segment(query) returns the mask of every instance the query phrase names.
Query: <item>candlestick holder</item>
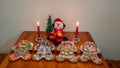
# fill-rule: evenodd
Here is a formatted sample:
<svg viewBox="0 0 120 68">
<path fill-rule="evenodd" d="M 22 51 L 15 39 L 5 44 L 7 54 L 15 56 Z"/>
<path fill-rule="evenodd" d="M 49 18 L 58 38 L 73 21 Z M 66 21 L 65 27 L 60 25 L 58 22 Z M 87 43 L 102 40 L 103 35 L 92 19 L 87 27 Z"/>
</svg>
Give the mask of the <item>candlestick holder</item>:
<svg viewBox="0 0 120 68">
<path fill-rule="evenodd" d="M 75 37 L 71 40 L 76 43 L 79 42 L 80 42 L 80 38 L 79 37 Z"/>
<path fill-rule="evenodd" d="M 40 36 L 40 37 L 36 36 L 35 40 L 36 42 L 40 42 L 44 39 Z"/>
</svg>

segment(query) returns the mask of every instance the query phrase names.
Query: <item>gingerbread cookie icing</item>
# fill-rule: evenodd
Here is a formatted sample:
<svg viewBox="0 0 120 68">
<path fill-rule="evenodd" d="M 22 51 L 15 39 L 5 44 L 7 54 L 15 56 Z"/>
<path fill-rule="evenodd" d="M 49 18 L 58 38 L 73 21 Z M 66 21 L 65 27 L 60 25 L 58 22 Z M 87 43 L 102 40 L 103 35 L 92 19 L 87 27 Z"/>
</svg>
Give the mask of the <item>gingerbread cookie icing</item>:
<svg viewBox="0 0 120 68">
<path fill-rule="evenodd" d="M 82 62 L 86 62 L 90 60 L 91 61 L 96 64 L 101 64 L 102 62 L 103 61 L 99 58 L 98 53 L 99 55 L 100 51 L 96 46 L 95 43 L 91 42 L 87 41 L 89 42 L 86 42 L 82 45 L 80 46 L 80 50 L 82 53 L 81 57 L 80 55 L 80 59 Z"/>
<path fill-rule="evenodd" d="M 40 59 L 45 58 L 47 60 L 53 60 L 54 59 L 54 55 L 52 54 L 52 50 L 56 49 L 55 48 L 53 44 L 51 44 L 53 43 L 47 40 L 45 41 L 46 40 L 42 40 L 41 43 L 37 44 L 34 49 L 35 50 L 37 51 L 36 54 L 33 55 L 33 60 L 42 60 Z"/>
<path fill-rule="evenodd" d="M 10 55 L 10 60 L 13 61 L 18 59 L 21 58 L 25 60 L 27 60 L 31 59 L 32 56 L 29 51 L 30 50 L 34 49 L 33 48 L 33 43 L 26 40 L 21 40 L 21 41 L 17 43 L 18 44 L 14 46 L 10 49 L 14 52 Z"/>
<path fill-rule="evenodd" d="M 76 55 L 73 53 L 78 51 L 76 47 L 73 42 L 68 41 L 64 41 L 58 46 L 57 50 L 61 52 L 58 54 L 60 55 L 56 56 L 56 60 L 60 62 L 65 60 L 69 60 L 71 62 L 77 62 L 78 61 L 78 57 L 74 56 Z"/>
</svg>

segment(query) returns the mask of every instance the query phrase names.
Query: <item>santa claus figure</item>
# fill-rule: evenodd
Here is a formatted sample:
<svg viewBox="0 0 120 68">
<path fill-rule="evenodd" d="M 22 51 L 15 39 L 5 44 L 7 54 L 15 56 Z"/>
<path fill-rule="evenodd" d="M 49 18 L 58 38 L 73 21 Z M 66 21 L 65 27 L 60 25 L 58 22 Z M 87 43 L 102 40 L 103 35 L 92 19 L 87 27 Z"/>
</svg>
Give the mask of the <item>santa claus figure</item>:
<svg viewBox="0 0 120 68">
<path fill-rule="evenodd" d="M 54 41 L 53 44 L 54 42 L 61 43 L 63 41 L 63 37 L 64 37 L 62 33 L 63 29 L 64 29 L 65 25 L 61 19 L 59 18 L 58 18 L 54 20 L 54 25 L 53 23 L 54 31 L 55 32 L 50 32 L 49 35 L 49 40 Z"/>
<path fill-rule="evenodd" d="M 62 21 L 62 20 L 58 18 L 54 20 L 54 28 L 55 32 L 61 31 L 62 32 L 65 26 L 65 25 Z"/>
</svg>

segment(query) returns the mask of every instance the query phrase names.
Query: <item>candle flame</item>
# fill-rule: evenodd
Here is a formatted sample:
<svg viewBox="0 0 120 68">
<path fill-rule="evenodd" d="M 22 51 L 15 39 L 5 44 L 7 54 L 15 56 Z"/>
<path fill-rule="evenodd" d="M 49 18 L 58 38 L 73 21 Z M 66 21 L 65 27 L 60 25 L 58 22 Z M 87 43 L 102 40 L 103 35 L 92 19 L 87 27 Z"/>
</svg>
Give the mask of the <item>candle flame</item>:
<svg viewBox="0 0 120 68">
<path fill-rule="evenodd" d="M 38 20 L 37 23 L 38 27 L 40 24 Z"/>
<path fill-rule="evenodd" d="M 76 26 L 79 26 L 79 21 L 77 21 L 76 24 Z"/>
</svg>

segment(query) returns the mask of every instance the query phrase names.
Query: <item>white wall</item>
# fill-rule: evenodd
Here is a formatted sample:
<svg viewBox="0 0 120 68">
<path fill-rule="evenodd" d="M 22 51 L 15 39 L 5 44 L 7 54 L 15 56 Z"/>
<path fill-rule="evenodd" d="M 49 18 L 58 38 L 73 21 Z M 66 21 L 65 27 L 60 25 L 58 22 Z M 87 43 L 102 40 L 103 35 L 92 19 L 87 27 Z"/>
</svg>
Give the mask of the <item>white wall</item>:
<svg viewBox="0 0 120 68">
<path fill-rule="evenodd" d="M 45 31 L 46 23 L 47 23 L 48 15 L 51 14 L 53 20 L 54 19 L 58 17 L 59 17 L 63 20 L 66 25 L 66 27 L 64 31 L 74 31 L 75 29 L 75 23 L 76 21 L 80 21 L 80 24 L 79 31 L 89 31 L 100 49 L 102 50 L 103 54 L 106 59 L 119 59 L 120 57 L 120 29 L 119 31 L 120 23 L 120 0 L 0 0 L 0 53 L 8 53 L 10 47 L 13 46 L 16 41 L 19 37 L 22 32 L 26 30 L 36 30 L 36 22 L 38 19 L 41 23 L 39 24 L 42 24 L 41 29 L 43 31 Z"/>
</svg>

